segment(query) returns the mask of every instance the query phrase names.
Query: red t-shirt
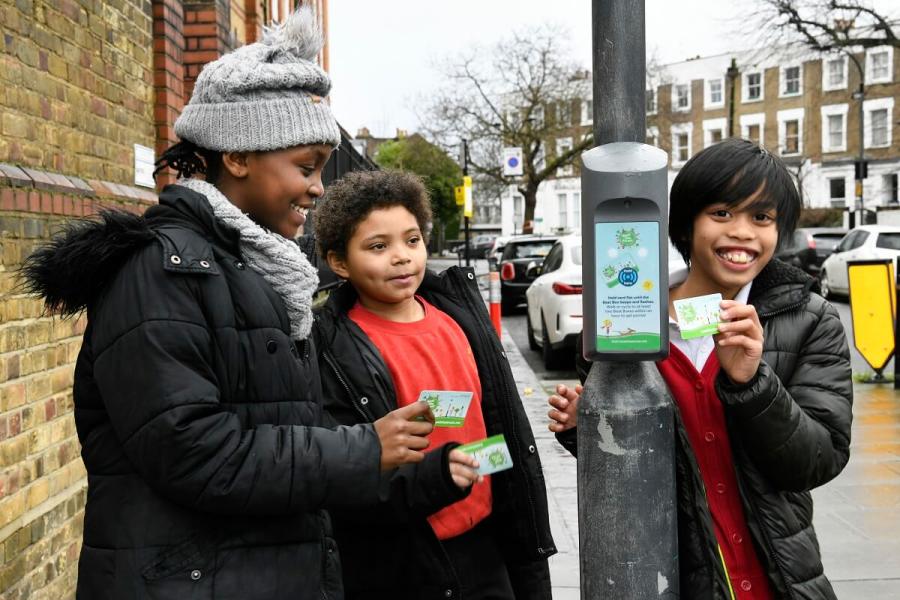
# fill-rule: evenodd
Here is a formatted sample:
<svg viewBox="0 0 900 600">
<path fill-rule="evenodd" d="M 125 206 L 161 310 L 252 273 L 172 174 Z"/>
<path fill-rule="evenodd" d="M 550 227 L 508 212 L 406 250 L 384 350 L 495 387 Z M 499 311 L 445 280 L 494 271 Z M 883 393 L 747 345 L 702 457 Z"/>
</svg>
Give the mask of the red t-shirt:
<svg viewBox="0 0 900 600">
<path fill-rule="evenodd" d="M 481 386 L 472 350 L 463 331 L 448 315 L 417 296 L 426 313 L 422 320 L 409 323 L 394 322 L 374 314 L 357 303 L 349 312 L 349 317 L 363 330 L 380 352 L 386 363 L 396 390 L 398 407 L 406 406 L 418 400 L 421 390 L 472 391 L 473 395 L 463 426 L 459 428 L 437 427 L 430 435 L 430 450 L 438 449 L 448 442 L 468 443 L 486 438 L 486 429 L 481 408 Z M 490 477 L 486 476 L 483 482 L 475 485 L 468 496 L 430 516 L 428 520 L 438 538 L 442 540 L 457 536 L 471 529 L 490 514 L 492 505 Z"/>
<path fill-rule="evenodd" d="M 677 404 L 706 489 L 706 496 L 713 522 L 715 535 L 723 556 L 735 597 L 739 600 L 774 600 L 774 594 L 764 568 L 756 551 L 749 532 L 738 487 L 723 407 L 713 385 L 720 367 L 715 351 L 710 355 L 700 374 L 686 356 L 674 345 L 670 345 L 670 357 L 656 364 Z"/>
</svg>

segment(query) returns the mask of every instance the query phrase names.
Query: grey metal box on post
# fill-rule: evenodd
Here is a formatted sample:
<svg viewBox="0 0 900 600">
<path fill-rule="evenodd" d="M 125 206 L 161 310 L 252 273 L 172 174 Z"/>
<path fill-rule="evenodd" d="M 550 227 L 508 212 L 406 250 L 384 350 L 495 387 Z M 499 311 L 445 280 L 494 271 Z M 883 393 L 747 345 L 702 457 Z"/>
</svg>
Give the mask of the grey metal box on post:
<svg viewBox="0 0 900 600">
<path fill-rule="evenodd" d="M 616 142 L 593 148 L 582 155 L 582 212 L 584 318 L 583 353 L 587 360 L 650 361 L 660 360 L 668 355 L 668 331 L 667 154 L 659 148 L 635 142 Z"/>
</svg>

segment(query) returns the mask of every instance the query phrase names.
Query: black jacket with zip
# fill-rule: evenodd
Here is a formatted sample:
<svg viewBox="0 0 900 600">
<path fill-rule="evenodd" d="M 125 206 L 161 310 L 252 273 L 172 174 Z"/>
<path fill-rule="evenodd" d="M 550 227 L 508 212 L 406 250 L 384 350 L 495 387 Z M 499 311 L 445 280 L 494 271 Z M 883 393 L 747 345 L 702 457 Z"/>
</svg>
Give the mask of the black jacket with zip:
<svg viewBox="0 0 900 600">
<path fill-rule="evenodd" d="M 428 271 L 418 291 L 427 301 L 450 316 L 462 328 L 473 351 L 482 384 L 482 408 L 488 435 L 504 433 L 515 467 L 492 476 L 493 508 L 487 523 L 500 545 L 518 600 L 550 600 L 551 590 L 547 558 L 556 552 L 550 531 L 545 485 L 532 431 L 522 406 L 504 350 L 494 332 L 471 270 L 454 267 L 438 275 Z M 404 494 L 391 493 L 391 500 L 369 510 L 332 511 L 336 537 L 341 550 L 347 599 L 380 597 L 415 600 L 460 598 L 459 580 L 425 517 L 462 497 L 446 474 L 446 448 L 429 453 L 427 461 L 398 473 L 393 487 Z M 336 290 L 316 318 L 313 335 L 319 348 L 326 411 L 343 425 L 371 422 L 397 407 L 395 388 L 384 360 L 366 335 L 347 315 L 358 297 L 351 285 L 345 284 Z"/>
<path fill-rule="evenodd" d="M 818 541 L 813 526 L 813 506 L 810 490 L 828 482 L 839 474 L 848 461 L 852 415 L 852 382 L 849 350 L 843 326 L 836 310 L 818 294 L 817 282 L 800 270 L 773 259 L 753 281 L 748 303 L 755 306 L 764 330 L 763 360 L 755 377 L 745 385 L 733 385 L 720 370 L 715 388 L 723 405 L 746 519 L 756 548 L 778 598 L 793 600 L 833 600 L 837 597 L 823 571 Z M 728 584 L 720 561 L 712 521 L 695 456 L 679 417 L 676 462 L 681 597 L 699 600 L 730 598 Z M 577 447 L 576 429 L 556 436 L 574 455 Z M 581 363 L 579 373 L 586 373 L 589 366 Z"/>
<path fill-rule="evenodd" d="M 325 429 L 317 362 L 311 342 L 293 342 L 283 301 L 270 285 L 243 261 L 236 232 L 220 225 L 203 195 L 173 184 L 163 190 L 158 204 L 141 216 L 108 211 L 101 220 L 77 223 L 31 256 L 25 269 L 32 289 L 45 297 L 49 305 L 71 315 L 86 307 L 88 323 L 74 373 L 74 415 L 88 482 L 76 597 L 85 600 L 191 599 L 196 600 L 342 599 L 340 568 L 326 508 L 376 503 L 381 483 L 379 439 L 371 425 Z"/>
</svg>

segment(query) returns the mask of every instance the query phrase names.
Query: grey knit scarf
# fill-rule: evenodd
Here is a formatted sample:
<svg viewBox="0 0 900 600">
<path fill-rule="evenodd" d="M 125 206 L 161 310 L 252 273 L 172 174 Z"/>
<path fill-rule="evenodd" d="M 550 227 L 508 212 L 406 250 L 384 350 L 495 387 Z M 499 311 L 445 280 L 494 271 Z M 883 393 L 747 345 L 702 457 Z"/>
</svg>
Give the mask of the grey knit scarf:
<svg viewBox="0 0 900 600">
<path fill-rule="evenodd" d="M 292 337 L 299 340 L 307 338 L 312 328 L 312 297 L 319 285 L 317 271 L 296 243 L 258 225 L 227 199 L 214 185 L 201 180 L 189 178 L 179 180 L 177 183 L 206 197 L 216 218 L 226 226 L 239 232 L 241 250 L 245 260 L 251 268 L 263 277 L 283 299 L 289 317 Z"/>
</svg>

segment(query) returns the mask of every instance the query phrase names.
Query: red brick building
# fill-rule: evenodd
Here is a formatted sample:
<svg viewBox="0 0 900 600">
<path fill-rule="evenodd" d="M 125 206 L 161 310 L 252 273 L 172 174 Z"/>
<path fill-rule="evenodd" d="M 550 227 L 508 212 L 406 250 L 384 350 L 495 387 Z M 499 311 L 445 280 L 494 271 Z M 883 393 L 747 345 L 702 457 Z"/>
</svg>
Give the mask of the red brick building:
<svg viewBox="0 0 900 600">
<path fill-rule="evenodd" d="M 79 0 L 1 0 L 0 5 L 0 597 L 9 600 L 57 600 L 73 597 L 81 538 L 86 481 L 72 414 L 73 369 L 85 323 L 83 317 L 66 320 L 45 316 L 41 301 L 21 293 L 16 272 L 24 258 L 70 218 L 94 215 L 101 208 L 111 207 L 140 212 L 157 201 L 151 174 L 153 158 L 176 140 L 172 126 L 189 98 L 194 80 L 205 63 L 244 43 L 258 40 L 264 26 L 282 19 L 300 2 L 285 0 L 210 0 L 186 2 L 171 0 L 113 0 L 106 2 Z M 328 168 L 346 170 L 354 158 L 342 147 Z M 306 0 L 313 3 L 327 31 L 327 0 Z M 327 69 L 328 43 L 319 58 Z"/>
</svg>

